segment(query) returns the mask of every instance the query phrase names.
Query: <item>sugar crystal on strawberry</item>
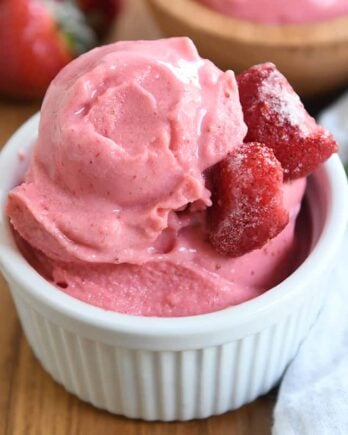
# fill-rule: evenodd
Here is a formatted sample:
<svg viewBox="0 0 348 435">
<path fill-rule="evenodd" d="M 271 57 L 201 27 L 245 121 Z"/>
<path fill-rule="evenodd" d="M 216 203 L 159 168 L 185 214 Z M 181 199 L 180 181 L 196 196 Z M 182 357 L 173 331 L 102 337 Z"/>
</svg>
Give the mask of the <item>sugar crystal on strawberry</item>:
<svg viewBox="0 0 348 435">
<path fill-rule="evenodd" d="M 245 121 L 248 127 L 248 131 L 245 141 L 255 141 L 263 143 L 274 151 L 275 155 L 282 165 L 285 179 L 294 179 L 306 176 L 312 172 L 333 153 L 337 151 L 337 145 L 332 135 L 316 123 L 314 119 L 307 112 L 300 99 L 286 79 L 271 62 L 251 67 L 237 77 L 241 102 L 243 109 Z"/>
<path fill-rule="evenodd" d="M 254 249 L 261 248 L 264 244 L 283 230 L 288 222 L 288 213 L 283 206 L 283 171 L 280 164 L 275 157 L 272 150 L 259 143 L 245 143 L 233 151 L 223 160 L 216 165 L 212 172 L 212 179 L 213 205 L 209 210 L 208 220 L 209 224 L 209 239 L 214 248 L 220 253 L 234 257 L 241 256 Z"/>
</svg>

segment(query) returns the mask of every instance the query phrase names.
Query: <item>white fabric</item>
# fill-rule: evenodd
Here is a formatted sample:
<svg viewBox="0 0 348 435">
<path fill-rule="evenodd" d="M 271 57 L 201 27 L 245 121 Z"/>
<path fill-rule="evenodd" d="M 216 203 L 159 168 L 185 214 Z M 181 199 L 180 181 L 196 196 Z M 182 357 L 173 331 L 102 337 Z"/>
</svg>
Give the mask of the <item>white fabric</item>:
<svg viewBox="0 0 348 435">
<path fill-rule="evenodd" d="M 323 309 L 316 323 L 301 347 L 298 354 L 287 370 L 281 384 L 274 414 L 274 420 L 273 435 L 348 435 L 348 279 L 347 275 L 348 259 L 348 236 L 347 234 L 344 249 L 341 256 L 341 264 L 337 267 L 333 276 L 333 284 Z"/>
<path fill-rule="evenodd" d="M 348 435 L 348 232 L 343 243 L 342 251 L 332 279 L 332 284 L 325 305 L 312 329 L 300 348 L 299 352 L 288 368 L 281 383 L 274 412 L 273 435 Z M 345 149 L 343 157 L 348 162 L 348 94 L 320 118 L 320 122 L 332 131 Z"/>
<path fill-rule="evenodd" d="M 344 163 L 347 164 L 348 162 L 348 92 L 332 104 L 324 111 L 323 111 L 319 118 L 319 123 L 331 132 L 332 132 L 336 139 L 339 144 L 339 154 Z"/>
</svg>

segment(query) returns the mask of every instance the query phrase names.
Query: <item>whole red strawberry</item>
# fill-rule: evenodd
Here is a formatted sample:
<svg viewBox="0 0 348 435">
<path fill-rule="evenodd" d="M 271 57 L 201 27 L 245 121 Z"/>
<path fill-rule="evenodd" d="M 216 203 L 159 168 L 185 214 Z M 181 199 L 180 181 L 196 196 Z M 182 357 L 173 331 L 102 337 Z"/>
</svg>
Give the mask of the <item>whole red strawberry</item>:
<svg viewBox="0 0 348 435">
<path fill-rule="evenodd" d="M 314 170 L 333 153 L 337 151 L 337 145 L 331 134 L 318 125 L 315 121 L 306 111 L 298 96 L 285 78 L 271 62 L 251 67 L 237 77 L 241 102 L 245 121 L 248 127 L 248 132 L 245 140 L 261 142 L 272 149 L 275 155 L 282 165 L 285 179 L 293 179 L 306 176 Z"/>
<path fill-rule="evenodd" d="M 42 97 L 50 82 L 61 68 L 77 55 L 93 46 L 95 42 L 94 36 L 82 21 L 82 16 L 69 2 L 63 2 L 35 0 L 0 0 L 0 94 L 18 97 Z"/>
<path fill-rule="evenodd" d="M 283 171 L 280 164 L 273 154 L 272 150 L 259 143 L 245 143 L 236 149 L 212 169 L 212 198 L 213 204 L 208 210 L 208 219 L 209 239 L 214 248 L 221 254 L 236 257 L 243 255 L 255 249 L 260 248 L 284 229 L 288 222 L 288 212 L 284 209 L 282 188 L 283 180 Z"/>
</svg>

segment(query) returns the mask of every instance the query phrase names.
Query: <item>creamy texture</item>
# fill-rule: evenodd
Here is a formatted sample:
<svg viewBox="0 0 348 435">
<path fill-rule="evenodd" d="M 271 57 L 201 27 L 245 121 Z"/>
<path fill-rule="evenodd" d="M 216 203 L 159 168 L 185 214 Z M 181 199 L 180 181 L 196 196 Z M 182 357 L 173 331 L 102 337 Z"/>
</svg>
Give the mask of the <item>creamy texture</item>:
<svg viewBox="0 0 348 435">
<path fill-rule="evenodd" d="M 39 134 L 30 168 L 24 183 L 10 194 L 9 213 L 16 229 L 33 246 L 41 250 L 54 260 L 141 264 L 157 254 L 158 239 L 167 226 L 169 213 L 187 206 L 202 208 L 210 205 L 210 192 L 206 187 L 202 172 L 220 160 L 244 139 L 246 131 L 233 72 L 222 72 L 209 61 L 200 58 L 192 42 L 185 37 L 159 41 L 121 42 L 93 50 L 74 61 L 58 75 L 51 85 L 43 102 Z"/>
<path fill-rule="evenodd" d="M 325 21 L 344 15 L 348 15 L 348 0 L 292 0 L 291 2 L 286 0 L 197 0 L 223 14 L 238 18 L 260 23 L 282 24 L 298 24 Z"/>
<path fill-rule="evenodd" d="M 188 220 L 192 223 L 181 230 L 166 253 L 142 265 L 120 264 L 77 264 L 54 261 L 21 241 L 21 249 L 28 261 L 46 278 L 60 287 L 65 292 L 81 300 L 108 310 L 138 315 L 153 316 L 184 316 L 210 312 L 243 302 L 258 296 L 287 278 L 301 263 L 307 255 L 310 241 L 310 224 L 302 219 L 295 233 L 295 225 L 306 183 L 305 179 L 300 179 L 284 186 L 285 207 L 290 211 L 290 221 L 286 228 L 275 238 L 268 242 L 266 246 L 238 258 L 223 257 L 216 252 L 205 239 L 204 212 L 189 216 L 184 214 L 178 220 Z"/>
<path fill-rule="evenodd" d="M 25 180 L 9 194 L 7 211 L 24 255 L 40 273 L 70 295 L 105 309 L 139 315 L 168 316 L 183 316 L 214 311 L 255 297 L 283 280 L 295 269 L 306 253 L 295 234 L 295 225 L 306 183 L 303 178 L 284 186 L 284 202 L 290 214 L 289 225 L 263 248 L 236 259 L 220 256 L 206 241 L 206 209 L 211 205 L 210 194 L 203 172 L 222 159 L 243 140 L 246 131 L 233 72 L 222 72 L 209 61 L 201 59 L 191 41 L 184 37 L 158 41 L 122 42 L 96 49 L 78 58 L 60 73 L 49 88 L 43 104 L 38 138 Z"/>
</svg>

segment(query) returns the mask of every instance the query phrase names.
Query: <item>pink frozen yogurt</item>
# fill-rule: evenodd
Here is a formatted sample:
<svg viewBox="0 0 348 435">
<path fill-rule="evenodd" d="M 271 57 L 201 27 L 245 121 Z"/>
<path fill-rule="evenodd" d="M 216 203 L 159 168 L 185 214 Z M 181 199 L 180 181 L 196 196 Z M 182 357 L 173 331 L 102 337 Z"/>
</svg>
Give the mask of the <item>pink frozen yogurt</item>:
<svg viewBox="0 0 348 435">
<path fill-rule="evenodd" d="M 226 15 L 254 22 L 276 24 L 296 24 L 325 21 L 344 15 L 348 15 L 348 4 L 347 0 L 292 0 L 291 2 L 286 0 L 198 0 L 202 3 Z"/>
<path fill-rule="evenodd" d="M 9 213 L 18 232 L 36 248 L 44 252 L 53 260 L 142 264 L 161 251 L 161 239 L 168 225 L 169 214 L 190 204 L 194 208 L 204 208 L 210 205 L 210 192 L 205 186 L 203 171 L 220 160 L 231 150 L 242 142 L 246 132 L 233 71 L 222 72 L 210 62 L 200 58 L 192 42 L 184 37 L 162 41 L 122 42 L 96 49 L 74 61 L 58 75 L 51 85 L 43 102 L 39 134 L 30 168 L 24 183 L 12 192 L 10 198 Z"/>
<path fill-rule="evenodd" d="M 201 59 L 191 41 L 185 37 L 156 41 L 120 42 L 93 50 L 72 62 L 53 81 L 43 102 L 38 140 L 35 144 L 30 166 L 24 181 L 10 193 L 7 211 L 24 255 L 41 274 L 72 296 L 105 309 L 138 315 L 155 316 L 182 316 L 214 311 L 255 297 L 286 278 L 304 258 L 306 248 L 299 239 L 295 225 L 306 183 L 304 178 L 284 185 L 284 200 L 291 217 L 286 228 L 263 248 L 235 259 L 220 256 L 206 240 L 206 209 L 211 205 L 210 192 L 205 182 L 204 171 L 222 159 L 243 141 L 246 131 L 233 71 L 222 72 L 208 60 Z"/>
</svg>

